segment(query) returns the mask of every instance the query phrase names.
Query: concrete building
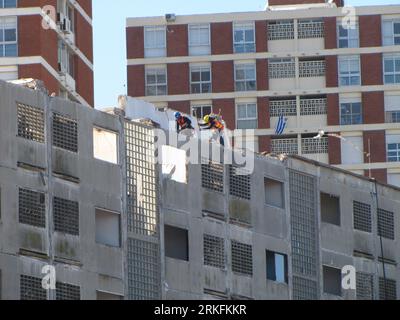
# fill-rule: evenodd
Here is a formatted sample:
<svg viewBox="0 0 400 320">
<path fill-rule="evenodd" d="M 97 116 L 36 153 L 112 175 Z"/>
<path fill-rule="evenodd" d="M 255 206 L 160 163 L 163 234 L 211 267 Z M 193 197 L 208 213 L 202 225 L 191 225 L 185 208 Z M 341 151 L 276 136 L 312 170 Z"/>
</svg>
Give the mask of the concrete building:
<svg viewBox="0 0 400 320">
<path fill-rule="evenodd" d="M 36 91 L 0 81 L 0 299 L 395 299 L 400 296 L 399 208 L 400 189 L 336 168 L 297 156 L 266 156 L 249 151 L 226 149 L 221 153 L 220 145 L 192 139 L 195 149 L 190 149 L 190 157 L 199 148 L 198 164 L 191 162 L 187 164 L 186 140 L 173 143 L 178 138 L 173 132 L 163 140 L 171 110 L 161 111 L 138 100 L 124 97 L 112 115 Z M 341 268 L 352 265 L 356 270 L 357 290 L 341 289 Z M 42 288 L 43 267 L 49 265 L 56 268 L 56 289 L 47 291 Z M 240 167 L 237 160 L 244 155 L 251 166 Z M 230 164 L 222 160 L 230 154 L 235 161 Z M 153 117 L 138 117 L 139 113 L 148 114 L 151 107 Z"/>
<path fill-rule="evenodd" d="M 168 129 L 171 110 L 158 111 L 156 107 L 128 97 L 122 97 L 119 104 L 126 117 L 125 127 L 127 179 L 128 253 L 127 263 L 128 286 L 127 290 L 129 299 L 315 299 L 397 299 L 400 293 L 399 246 L 399 189 L 350 172 L 298 156 L 265 156 L 247 151 L 247 155 L 254 155 L 254 169 L 249 169 L 224 160 L 231 151 L 233 159 L 242 159 L 243 151 L 226 149 L 222 152 L 218 144 L 209 144 L 208 140 L 189 149 L 187 139 L 176 143 L 176 133 L 163 138 L 164 129 Z M 341 270 L 347 266 L 353 266 L 356 271 L 357 290 L 343 290 Z M 150 116 L 157 124 L 152 126 L 135 123 L 134 119 L 138 119 L 141 111 L 147 120 Z M 187 157 L 198 162 L 185 165 Z M 156 165 L 155 156 L 162 156 Z M 158 141 L 156 150 L 152 141 Z"/>
<path fill-rule="evenodd" d="M 341 0 L 330 2 L 322 0 L 270 0 L 265 11 L 253 12 L 190 15 L 176 16 L 170 13 L 164 17 L 127 18 L 127 61 L 128 95 L 148 101 L 160 107 L 167 106 L 199 117 L 211 111 L 221 112 L 230 129 L 255 128 L 256 150 L 300 155 L 400 186 L 399 130 L 400 98 L 400 72 L 397 66 L 400 60 L 400 5 L 381 5 L 346 8 Z M 287 119 L 287 125 L 282 135 L 275 134 L 280 116 Z M 332 135 L 319 140 L 312 139 L 320 129 Z"/>
<path fill-rule="evenodd" d="M 0 80 L 14 80 L 24 78 L 30 78 L 42 80 L 49 93 L 89 106 L 94 106 L 92 15 L 92 0 L 73 1 L 69 0 L 0 0 Z M 51 20 L 46 20 L 49 16 Z"/>
<path fill-rule="evenodd" d="M 118 162 L 122 160 L 116 152 L 122 147 L 117 145 L 122 129 L 120 118 L 59 98 L 52 98 L 43 93 L 0 81 L 0 236 L 0 299 L 119 299 L 125 297 L 124 248 L 122 226 L 126 225 L 122 197 L 122 182 L 123 172 Z M 42 268 L 47 265 L 55 266 L 56 275 L 56 290 L 42 290 Z"/>
</svg>

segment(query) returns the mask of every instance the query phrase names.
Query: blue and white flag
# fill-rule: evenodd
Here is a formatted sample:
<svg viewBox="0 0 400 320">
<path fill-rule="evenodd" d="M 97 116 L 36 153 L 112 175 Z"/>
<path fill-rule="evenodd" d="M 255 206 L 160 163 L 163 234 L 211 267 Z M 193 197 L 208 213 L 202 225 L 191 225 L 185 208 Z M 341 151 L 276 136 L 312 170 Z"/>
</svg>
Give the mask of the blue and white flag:
<svg viewBox="0 0 400 320">
<path fill-rule="evenodd" d="M 275 133 L 277 135 L 282 135 L 286 127 L 287 123 L 287 118 L 284 118 L 284 116 L 280 116 L 277 125 Z"/>
</svg>

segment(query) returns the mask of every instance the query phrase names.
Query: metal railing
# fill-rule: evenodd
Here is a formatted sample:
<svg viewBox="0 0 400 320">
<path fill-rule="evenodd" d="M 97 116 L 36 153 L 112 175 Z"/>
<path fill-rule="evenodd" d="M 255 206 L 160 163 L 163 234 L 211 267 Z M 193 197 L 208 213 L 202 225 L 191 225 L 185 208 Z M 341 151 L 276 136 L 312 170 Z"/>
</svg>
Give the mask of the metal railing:
<svg viewBox="0 0 400 320">
<path fill-rule="evenodd" d="M 294 39 L 294 22 L 292 21 L 287 21 L 289 22 L 269 23 L 268 26 L 268 40 L 281 40 Z"/>
<path fill-rule="evenodd" d="M 299 76 L 304 78 L 313 77 L 318 77 L 325 76 L 326 68 L 326 64 L 324 60 L 319 60 L 315 61 L 299 61 Z"/>
<path fill-rule="evenodd" d="M 327 99 L 325 98 L 319 98 L 315 99 L 301 99 L 300 102 L 300 112 L 302 116 L 307 115 L 326 115 L 327 113 Z"/>
<path fill-rule="evenodd" d="M 302 138 L 302 154 L 317 154 L 328 153 L 328 138 L 324 137 L 319 139 L 309 138 Z"/>
<path fill-rule="evenodd" d="M 315 38 L 324 38 L 324 22 L 322 21 L 314 21 L 310 20 L 312 21 L 299 21 L 298 24 L 298 38 L 300 39 Z"/>
<path fill-rule="evenodd" d="M 296 100 L 279 100 L 275 101 L 270 101 L 270 117 L 289 116 L 295 116 L 297 115 L 296 104 Z"/>
<path fill-rule="evenodd" d="M 293 154 L 297 155 L 298 153 L 298 142 L 297 138 L 290 138 L 288 139 L 272 139 L 271 144 L 272 149 L 272 153 L 281 154 Z"/>
</svg>

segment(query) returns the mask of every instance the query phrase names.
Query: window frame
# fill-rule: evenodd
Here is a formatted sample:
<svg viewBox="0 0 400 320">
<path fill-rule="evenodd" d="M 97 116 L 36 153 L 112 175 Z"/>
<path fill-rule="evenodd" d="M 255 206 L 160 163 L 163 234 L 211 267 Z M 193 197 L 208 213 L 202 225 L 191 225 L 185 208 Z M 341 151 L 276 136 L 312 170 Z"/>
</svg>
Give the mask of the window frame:
<svg viewBox="0 0 400 320">
<path fill-rule="evenodd" d="M 400 142 L 396 142 L 398 143 L 387 143 L 387 161 L 390 162 L 400 162 Z M 389 154 L 390 152 L 395 153 L 397 154 L 394 156 L 390 156 Z M 393 148 L 391 151 L 390 146 L 394 146 L 394 150 Z"/>
<path fill-rule="evenodd" d="M 211 27 L 209 23 L 196 23 L 192 24 L 188 24 L 188 42 L 189 56 L 196 56 L 207 55 L 211 54 Z M 202 43 L 200 40 L 200 30 L 207 28 L 208 30 L 208 39 L 207 43 Z M 194 36 L 192 32 L 196 31 L 199 39 L 198 43 L 193 43 Z M 194 48 L 206 48 L 208 49 L 203 51 L 205 52 L 198 53 L 194 53 Z"/>
<path fill-rule="evenodd" d="M 383 76 L 384 84 L 387 85 L 393 85 L 400 84 L 400 59 L 400 54 L 391 54 L 389 55 L 384 55 L 382 61 L 383 59 Z M 390 59 L 391 60 L 394 70 L 386 73 L 386 61 Z M 386 79 L 387 76 L 393 76 L 393 82 L 388 82 Z M 397 72 L 396 67 L 396 61 L 398 61 L 399 66 L 399 70 Z M 398 77 L 399 81 L 395 82 Z"/>
<path fill-rule="evenodd" d="M 337 26 L 337 44 L 338 48 L 359 48 L 360 43 L 359 40 L 359 23 L 357 22 L 356 21 L 355 28 L 343 28 L 343 24 L 342 21 L 338 21 Z M 345 37 L 340 34 L 341 33 L 341 29 L 345 30 L 347 34 Z M 340 45 L 341 41 L 347 41 L 347 46 L 342 46 Z M 356 42 L 356 46 L 350 46 L 350 43 L 352 43 L 352 41 Z M 354 34 L 354 33 L 351 32 L 353 29 L 356 34 L 356 38 Z"/>
<path fill-rule="evenodd" d="M 352 125 L 359 125 L 363 124 L 363 115 L 362 102 L 360 101 L 341 101 L 339 106 L 340 120 L 340 124 L 341 126 Z M 358 116 L 358 114 L 353 112 L 353 106 L 357 104 L 361 105 L 360 106 L 360 112 L 359 116 L 360 118 L 360 122 L 358 123 L 354 121 L 354 118 Z M 346 105 L 350 107 L 350 113 L 351 114 L 345 115 L 342 113 L 342 109 L 344 105 Z M 347 118 L 350 118 L 350 122 L 343 121 L 343 120 L 345 116 L 347 116 Z"/>
<path fill-rule="evenodd" d="M 0 41 L 0 57 L 18 57 L 18 17 L 16 16 L 3 16 L 5 17 L 0 17 L 0 31 L 2 34 L 2 41 Z M 6 37 L 5 34 L 6 30 L 15 30 L 15 40 L 11 41 L 6 41 Z M 6 51 L 7 46 L 15 46 L 15 55 L 7 55 L 6 53 L 7 49 Z M 9 27 L 12 24 L 13 28 Z M 13 20 L 13 21 L 11 24 L 11 20 Z"/>
<path fill-rule="evenodd" d="M 255 53 L 256 51 L 256 39 L 255 22 L 253 21 L 251 22 L 239 22 L 233 23 L 233 50 L 235 54 Z M 248 41 L 246 41 L 246 31 L 250 30 L 249 29 L 245 29 L 249 27 L 250 27 L 253 32 L 253 40 L 252 42 Z M 241 32 L 243 36 L 243 41 L 237 42 L 236 37 L 235 38 L 236 32 Z M 246 50 L 247 45 L 253 45 L 253 46 L 252 50 Z M 243 51 L 237 50 L 237 46 L 243 46 Z"/>
<path fill-rule="evenodd" d="M 258 107 L 257 102 L 237 102 L 236 105 L 236 128 L 245 130 L 248 129 L 252 130 L 253 129 L 258 129 Z M 245 122 L 254 121 L 256 122 L 256 124 L 255 128 L 241 128 L 241 126 L 239 126 L 239 122 L 241 121 L 247 121 Z M 249 119 L 248 114 L 248 110 L 249 106 L 255 106 L 255 116 L 254 118 L 250 117 Z M 239 108 L 245 106 L 246 110 L 246 118 L 240 118 L 239 115 Z"/>
<path fill-rule="evenodd" d="M 239 64 L 235 64 L 234 69 L 235 92 L 240 92 L 257 91 L 257 72 L 256 63 L 243 63 Z M 247 79 L 246 71 L 250 68 L 248 67 L 252 67 L 254 71 L 254 79 L 248 78 Z M 237 74 L 240 69 L 243 69 L 244 73 L 244 79 L 238 79 Z M 240 84 L 244 84 L 245 90 L 238 90 L 238 85 Z M 250 86 L 250 83 L 253 82 L 254 80 L 254 89 L 248 89 L 248 86 Z"/>
<path fill-rule="evenodd" d="M 211 66 L 209 65 L 193 65 L 191 66 L 190 67 L 190 88 L 191 94 L 203 94 L 212 93 L 212 77 Z M 205 71 L 209 72 L 209 81 L 203 81 L 202 79 L 202 75 Z M 200 74 L 200 80 L 198 81 L 193 81 L 193 73 L 195 72 L 199 72 Z M 207 85 L 208 84 L 209 86 L 209 91 L 203 91 L 203 85 Z M 199 92 L 194 92 L 193 87 L 193 86 L 197 86 L 196 85 L 200 86 L 199 88 Z"/>
<path fill-rule="evenodd" d="M 167 68 L 165 67 L 153 67 L 149 68 L 145 68 L 145 95 L 148 96 L 163 96 L 168 95 L 168 79 Z M 153 84 L 149 84 L 148 81 L 148 77 L 150 72 L 155 72 L 155 74 L 156 82 Z M 163 71 L 165 78 L 165 83 L 158 83 L 158 76 L 161 75 L 157 72 L 162 71 Z M 165 86 L 165 94 L 159 94 L 159 86 Z M 156 92 L 154 95 L 149 93 L 148 91 L 149 87 L 154 87 Z"/>
<path fill-rule="evenodd" d="M 361 66 L 360 55 L 352 55 L 348 56 L 339 56 L 338 59 L 338 75 L 339 87 L 356 86 L 360 86 L 361 84 Z M 356 72 L 351 70 L 350 65 L 351 67 L 351 62 L 357 60 L 358 64 L 358 69 L 357 74 Z M 347 70 L 345 76 L 341 71 L 341 65 L 342 63 L 346 63 Z M 358 79 L 357 83 L 353 84 L 352 82 L 352 78 L 354 78 L 357 77 Z M 347 78 L 347 84 L 343 84 L 342 80 Z"/>
<path fill-rule="evenodd" d="M 266 249 L 268 250 L 265 251 L 266 257 L 266 276 L 267 281 L 272 281 L 278 283 L 284 284 L 288 284 L 289 277 L 288 274 L 288 255 L 286 254 Z M 277 271 L 276 273 L 277 267 L 276 269 L 277 264 L 277 260 L 276 257 L 279 256 L 283 257 L 283 272 L 284 280 L 282 281 L 277 280 Z M 272 258 L 273 255 L 274 271 L 274 279 L 269 278 L 268 265 L 268 257 Z"/>
<path fill-rule="evenodd" d="M 18 6 L 18 2 L 19 1 L 15 0 L 15 7 L 14 5 L 12 6 L 5 6 L 4 4 L 6 0 L 0 0 L 0 8 L 2 9 L 17 8 Z"/>
<path fill-rule="evenodd" d="M 165 57 L 166 55 L 167 41 L 167 36 L 166 27 L 164 26 L 145 26 L 144 29 L 144 47 L 145 57 L 149 58 L 150 57 Z M 148 45 L 147 41 L 149 38 L 148 32 L 163 32 L 163 43 L 158 45 L 156 41 L 155 42 L 155 45 Z M 156 53 L 158 49 L 161 52 L 162 49 L 163 53 L 157 53 L 149 54 L 150 51 L 155 51 Z M 155 36 L 155 40 L 158 38 L 156 37 Z"/>
<path fill-rule="evenodd" d="M 395 33 L 395 24 L 399 24 L 400 26 L 400 18 L 395 18 L 397 19 L 391 19 L 383 20 L 382 23 L 382 45 L 385 46 L 389 46 L 400 45 L 400 30 L 399 33 Z M 390 33 L 389 35 L 385 34 L 385 24 L 390 24 Z M 398 42 L 396 45 L 396 38 L 398 38 Z"/>
<path fill-rule="evenodd" d="M 203 119 L 205 115 L 208 115 L 212 113 L 213 112 L 213 108 L 212 104 L 193 104 L 191 107 L 191 112 L 192 116 L 198 119 Z M 197 109 L 201 109 L 200 114 L 201 112 L 201 118 L 197 118 L 197 116 L 194 111 Z M 205 113 L 203 109 L 209 107 L 210 109 L 210 113 Z"/>
</svg>

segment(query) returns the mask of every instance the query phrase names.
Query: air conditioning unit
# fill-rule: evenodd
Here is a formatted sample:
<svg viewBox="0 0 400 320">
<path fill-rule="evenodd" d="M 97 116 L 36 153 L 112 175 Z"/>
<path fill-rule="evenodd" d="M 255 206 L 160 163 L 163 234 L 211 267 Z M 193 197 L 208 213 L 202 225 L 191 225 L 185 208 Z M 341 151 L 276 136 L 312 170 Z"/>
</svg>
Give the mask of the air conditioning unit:
<svg viewBox="0 0 400 320">
<path fill-rule="evenodd" d="M 174 14 L 166 14 L 165 17 L 166 22 L 175 22 L 176 20 L 176 15 Z"/>
</svg>

